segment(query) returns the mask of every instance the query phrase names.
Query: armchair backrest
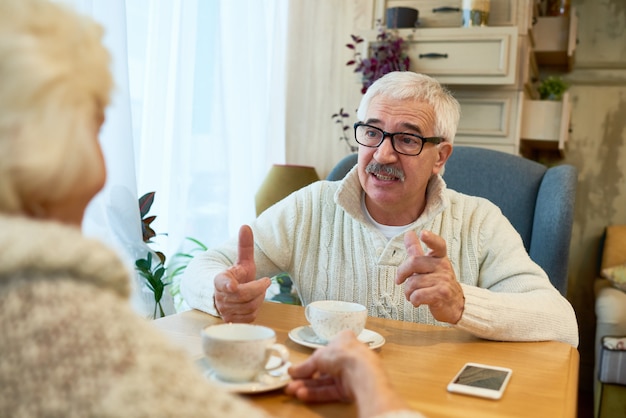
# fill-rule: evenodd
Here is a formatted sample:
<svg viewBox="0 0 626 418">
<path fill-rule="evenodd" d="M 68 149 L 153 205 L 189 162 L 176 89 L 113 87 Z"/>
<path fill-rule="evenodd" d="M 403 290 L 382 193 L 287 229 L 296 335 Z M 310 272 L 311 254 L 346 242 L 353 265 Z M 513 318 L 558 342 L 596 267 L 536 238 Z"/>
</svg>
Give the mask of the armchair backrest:
<svg viewBox="0 0 626 418">
<path fill-rule="evenodd" d="M 570 165 L 564 164 L 550 168 L 529 159 L 502 152 L 481 148 L 456 145 L 447 163 L 443 177 L 449 188 L 467 194 L 487 198 L 499 207 L 519 233 L 531 258 L 545 270 L 554 286 L 565 296 L 568 280 L 567 275 L 577 177 L 576 169 Z"/>
<path fill-rule="evenodd" d="M 601 269 L 603 269 L 617 266 L 626 262 L 626 225 L 622 224 L 616 224 L 612 225 L 608 225 L 605 230 L 604 242 L 602 247 L 601 260 Z"/>
<path fill-rule="evenodd" d="M 335 181 L 343 179 L 348 172 L 357 164 L 358 157 L 358 153 L 352 153 L 342 158 L 336 165 L 335 165 L 326 178 L 326 180 Z"/>
<path fill-rule="evenodd" d="M 565 296 L 568 282 L 567 276 L 577 178 L 577 172 L 573 166 L 565 164 L 549 168 L 537 162 L 507 153 L 481 148 L 455 145 L 453 153 L 447 163 L 443 177 L 449 188 L 467 194 L 487 198 L 499 207 L 519 233 L 531 258 L 545 270 L 553 285 Z M 357 154 L 350 154 L 342 159 L 329 174 L 326 180 L 340 180 L 357 162 Z"/>
</svg>

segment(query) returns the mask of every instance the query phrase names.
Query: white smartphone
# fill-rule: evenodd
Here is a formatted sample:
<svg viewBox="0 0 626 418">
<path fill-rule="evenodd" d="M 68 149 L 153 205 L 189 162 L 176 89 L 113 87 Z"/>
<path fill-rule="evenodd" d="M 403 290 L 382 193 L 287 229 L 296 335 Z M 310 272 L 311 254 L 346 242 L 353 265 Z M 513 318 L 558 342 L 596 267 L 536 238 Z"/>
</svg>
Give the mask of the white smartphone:
<svg viewBox="0 0 626 418">
<path fill-rule="evenodd" d="M 447 391 L 492 399 L 500 399 L 510 379 L 512 373 L 512 369 L 476 363 L 466 363 L 460 371 L 455 376 L 447 386 Z"/>
</svg>

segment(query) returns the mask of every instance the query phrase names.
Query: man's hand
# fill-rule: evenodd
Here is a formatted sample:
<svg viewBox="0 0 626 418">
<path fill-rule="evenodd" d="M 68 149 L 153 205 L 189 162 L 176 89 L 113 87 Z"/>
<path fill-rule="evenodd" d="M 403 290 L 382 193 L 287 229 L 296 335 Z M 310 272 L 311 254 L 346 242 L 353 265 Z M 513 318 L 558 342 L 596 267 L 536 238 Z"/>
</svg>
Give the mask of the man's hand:
<svg viewBox="0 0 626 418">
<path fill-rule="evenodd" d="M 405 234 L 404 240 L 407 251 L 408 257 L 398 268 L 396 280 L 397 285 L 405 283 L 405 293 L 407 300 L 417 307 L 423 304 L 428 305 L 433 317 L 439 321 L 455 324 L 460 320 L 464 307 L 464 297 L 462 289 L 456 278 L 451 264 L 447 256 L 446 242 L 442 238 L 428 231 L 421 231 L 420 238 L 429 249 L 425 255 L 420 242 L 414 231 L 410 231 Z"/>
<path fill-rule="evenodd" d="M 254 321 L 265 298 L 266 289 L 271 285 L 271 280 L 267 278 L 255 280 L 256 268 L 254 261 L 254 242 L 252 230 L 248 225 L 243 225 L 239 230 L 238 259 L 233 266 L 216 276 L 214 281 L 215 291 L 215 306 L 225 322 L 248 323 Z"/>
</svg>

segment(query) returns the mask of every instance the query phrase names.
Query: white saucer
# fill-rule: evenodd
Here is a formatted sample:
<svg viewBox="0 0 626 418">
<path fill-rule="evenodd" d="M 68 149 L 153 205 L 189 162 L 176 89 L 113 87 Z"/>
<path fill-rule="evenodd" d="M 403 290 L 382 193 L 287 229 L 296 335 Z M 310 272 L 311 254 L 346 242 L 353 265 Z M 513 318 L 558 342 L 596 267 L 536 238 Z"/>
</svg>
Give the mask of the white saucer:
<svg viewBox="0 0 626 418">
<path fill-rule="evenodd" d="M 291 330 L 288 335 L 291 340 L 298 344 L 312 348 L 319 348 L 325 346 L 327 343 L 319 339 L 313 330 L 310 326 L 301 326 Z M 385 344 L 385 340 L 383 336 L 374 331 L 364 329 L 357 338 L 361 341 L 369 345 L 372 350 L 380 347 Z"/>
<path fill-rule="evenodd" d="M 230 382 L 222 380 L 217 376 L 209 366 L 204 357 L 195 362 L 203 372 L 204 376 L 213 384 L 222 388 L 227 391 L 243 394 L 249 394 L 265 392 L 275 390 L 286 386 L 291 379 L 287 371 L 291 364 L 289 362 L 279 369 L 271 373 L 266 373 L 258 376 L 256 380 L 248 382 Z M 280 361 L 278 357 L 272 356 L 269 361 L 270 365 L 273 360 Z"/>
</svg>

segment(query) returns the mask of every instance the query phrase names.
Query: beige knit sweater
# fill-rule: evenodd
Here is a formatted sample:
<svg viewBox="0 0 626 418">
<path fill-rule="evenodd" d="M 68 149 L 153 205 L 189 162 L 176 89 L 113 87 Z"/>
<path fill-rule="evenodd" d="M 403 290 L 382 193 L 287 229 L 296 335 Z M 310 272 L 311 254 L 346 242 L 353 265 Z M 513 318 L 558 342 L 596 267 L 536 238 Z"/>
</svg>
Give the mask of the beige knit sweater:
<svg viewBox="0 0 626 418">
<path fill-rule="evenodd" d="M 290 274 L 304 305 L 319 299 L 337 299 L 357 302 L 368 306 L 369 315 L 437 325 L 447 325 L 434 320 L 427 306 L 414 307 L 405 298 L 403 287 L 394 283 L 397 268 L 406 257 L 402 233 L 389 240 L 368 222 L 361 208 L 362 190 L 355 167 L 341 182 L 320 181 L 297 191 L 261 214 L 251 225 L 255 240 L 255 259 L 258 277 L 272 276 L 283 271 Z M 520 341 L 557 340 L 578 346 L 578 328 L 572 305 L 553 287 L 544 271 L 529 258 L 519 234 L 496 206 L 485 199 L 464 195 L 446 188 L 444 181 L 437 175 L 429 184 L 427 205 L 423 213 L 409 228 L 417 231 L 428 230 L 443 237 L 446 241 L 448 254 L 465 296 L 465 308 L 461 319 L 455 326 L 483 338 L 495 340 Z M 220 247 L 199 255 L 190 263 L 183 278 L 181 289 L 186 301 L 193 307 L 217 315 L 212 302 L 214 276 L 233 263 L 237 255 L 237 238 Z"/>
</svg>

